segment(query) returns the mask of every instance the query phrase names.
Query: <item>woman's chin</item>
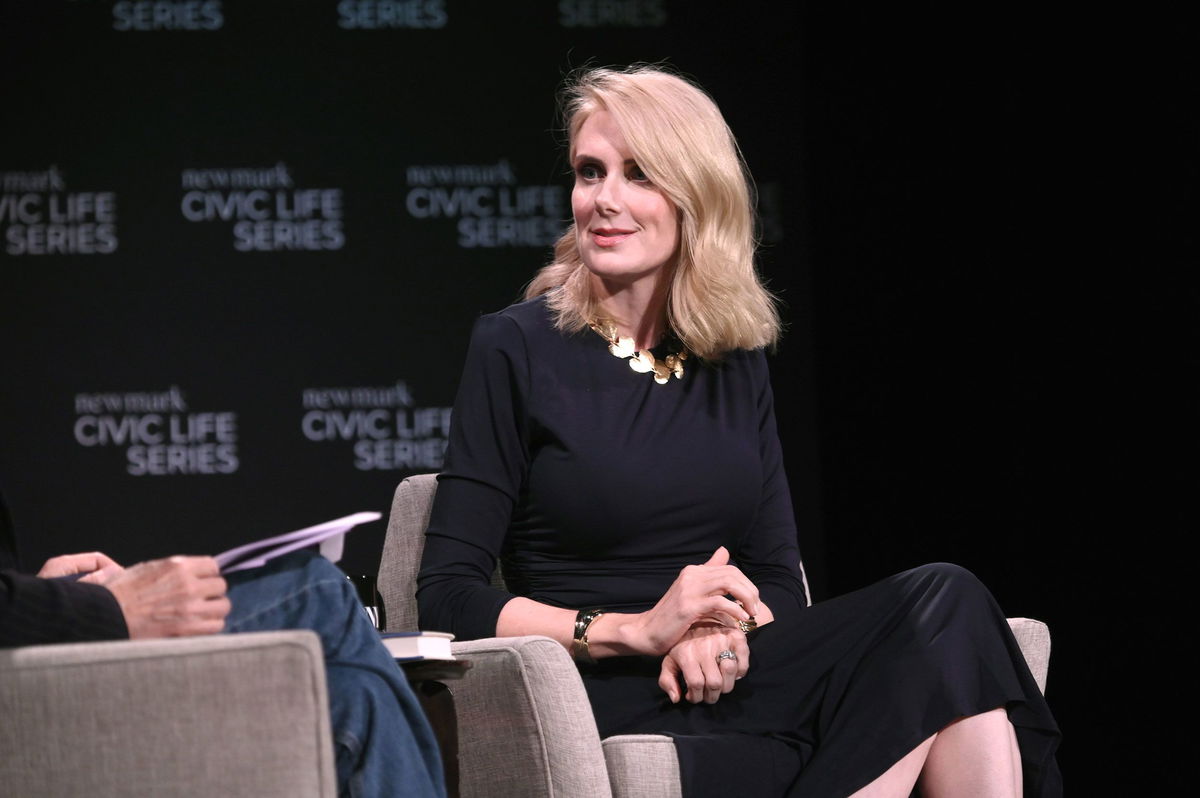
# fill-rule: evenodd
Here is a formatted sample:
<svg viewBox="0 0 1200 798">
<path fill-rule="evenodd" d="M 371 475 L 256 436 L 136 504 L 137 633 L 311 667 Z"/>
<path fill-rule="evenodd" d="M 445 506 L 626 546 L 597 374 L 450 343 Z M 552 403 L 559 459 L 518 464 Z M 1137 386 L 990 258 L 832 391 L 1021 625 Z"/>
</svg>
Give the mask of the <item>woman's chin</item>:
<svg viewBox="0 0 1200 798">
<path fill-rule="evenodd" d="M 628 258 L 619 256 L 615 253 L 599 253 L 599 255 L 583 256 L 584 264 L 593 277 L 607 284 L 614 285 L 632 285 L 643 281 L 656 279 L 664 267 L 664 264 L 647 265 L 643 263 L 633 262 Z"/>
</svg>

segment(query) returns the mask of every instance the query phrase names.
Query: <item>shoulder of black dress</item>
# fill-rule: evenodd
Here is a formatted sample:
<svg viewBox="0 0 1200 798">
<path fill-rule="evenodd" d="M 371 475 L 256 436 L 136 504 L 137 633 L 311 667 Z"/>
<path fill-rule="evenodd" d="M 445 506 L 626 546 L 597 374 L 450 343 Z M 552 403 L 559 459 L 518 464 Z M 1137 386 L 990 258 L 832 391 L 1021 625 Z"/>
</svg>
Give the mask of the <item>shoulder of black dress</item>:
<svg viewBox="0 0 1200 798">
<path fill-rule="evenodd" d="M 762 347 L 753 349 L 735 349 L 724 352 L 718 360 L 704 361 L 707 365 L 718 368 L 727 365 L 738 368 L 748 367 L 752 369 L 766 368 L 766 351 Z"/>
<path fill-rule="evenodd" d="M 546 303 L 545 295 L 536 297 L 513 304 L 488 316 L 509 319 L 524 331 L 530 331 L 547 327 L 551 325 L 550 311 Z"/>
</svg>

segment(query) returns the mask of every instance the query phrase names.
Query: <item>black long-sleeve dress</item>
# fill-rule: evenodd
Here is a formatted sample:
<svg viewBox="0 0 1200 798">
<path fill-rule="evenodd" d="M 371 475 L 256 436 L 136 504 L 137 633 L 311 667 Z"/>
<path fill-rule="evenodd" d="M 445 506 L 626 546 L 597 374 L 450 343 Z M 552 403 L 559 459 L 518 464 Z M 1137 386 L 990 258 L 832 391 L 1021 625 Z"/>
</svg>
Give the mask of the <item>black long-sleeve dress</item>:
<svg viewBox="0 0 1200 798">
<path fill-rule="evenodd" d="M 453 631 L 461 640 L 492 636 L 503 604 L 518 595 L 561 608 L 638 612 L 655 605 L 685 565 L 703 563 L 723 544 L 777 619 L 751 634 L 749 674 L 714 705 L 671 704 L 658 686 L 659 657 L 616 657 L 581 669 L 601 734 L 661 732 L 675 737 L 686 796 L 741 794 L 751 796 L 845 796 L 874 779 L 899 758 L 954 719 L 1006 705 L 1018 733 L 1028 797 L 1059 795 L 1062 787 L 1053 756 L 1058 730 L 994 599 L 970 574 L 949 564 L 916 569 L 849 595 L 808 607 L 788 486 L 782 463 L 765 357 L 761 352 L 734 351 L 717 365 L 688 361 L 685 376 L 661 386 L 610 354 L 605 341 L 589 329 L 569 336 L 556 331 L 540 297 L 479 319 L 473 334 L 456 403 L 447 457 L 429 526 L 418 592 L 422 628 Z M 509 592 L 489 586 L 499 557 Z"/>
</svg>

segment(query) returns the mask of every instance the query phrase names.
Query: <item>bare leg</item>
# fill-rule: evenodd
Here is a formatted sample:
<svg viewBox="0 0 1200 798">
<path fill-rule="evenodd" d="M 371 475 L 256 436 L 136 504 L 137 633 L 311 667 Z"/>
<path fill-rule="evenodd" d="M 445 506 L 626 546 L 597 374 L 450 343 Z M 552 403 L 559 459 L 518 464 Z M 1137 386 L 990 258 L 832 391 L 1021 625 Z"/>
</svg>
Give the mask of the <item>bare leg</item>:
<svg viewBox="0 0 1200 798">
<path fill-rule="evenodd" d="M 940 731 L 931 747 L 922 772 L 920 785 L 922 794 L 928 798 L 1022 798 L 1021 764 L 1013 728 L 1004 709 L 998 709 L 958 720 Z"/>
<path fill-rule="evenodd" d="M 923 742 L 871 783 L 854 793 L 850 798 L 908 798 L 919 776 L 922 796 L 931 798 L 1022 798 L 1022 778 L 1021 763 L 1014 730 L 1003 707 L 955 721 Z"/>
<path fill-rule="evenodd" d="M 1013 794 L 1016 798 L 1023 798 L 1023 777 L 1022 762 L 1014 728 L 1010 722 L 1007 729 L 1009 737 L 1010 753 L 1012 766 Z"/>
<path fill-rule="evenodd" d="M 880 776 L 869 784 L 854 793 L 850 798 L 908 798 L 924 766 L 930 750 L 938 735 L 933 735 L 899 760 Z"/>
</svg>

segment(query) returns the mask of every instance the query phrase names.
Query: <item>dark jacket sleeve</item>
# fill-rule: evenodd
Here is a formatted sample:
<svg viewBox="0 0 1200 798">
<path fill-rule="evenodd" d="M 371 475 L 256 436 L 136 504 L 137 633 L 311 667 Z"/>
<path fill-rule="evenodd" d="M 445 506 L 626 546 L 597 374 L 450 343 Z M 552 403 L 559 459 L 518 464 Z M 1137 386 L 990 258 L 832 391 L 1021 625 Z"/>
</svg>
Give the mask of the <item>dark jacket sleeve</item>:
<svg viewBox="0 0 1200 798">
<path fill-rule="evenodd" d="M 798 539 L 790 491 L 783 463 L 782 451 L 777 432 L 773 396 L 765 356 L 760 350 L 749 354 L 753 385 L 756 393 L 755 406 L 758 414 L 759 444 L 764 483 L 760 502 L 753 522 L 739 542 L 734 558 L 747 577 L 759 588 L 761 598 L 771 609 L 777 620 L 785 620 L 807 606 L 807 595 L 801 570 Z"/>
<path fill-rule="evenodd" d="M 102 586 L 59 579 L 44 579 L 3 570 L 0 574 L 0 648 L 34 644 L 121 639 L 128 638 L 128 631 L 120 607 L 112 593 Z"/>
<path fill-rule="evenodd" d="M 501 314 L 481 317 L 474 328 L 454 408 L 446 463 L 441 473 L 427 534 L 417 593 L 420 629 L 447 631 L 464 640 L 494 636 L 498 615 L 514 594 L 493 587 L 490 582 L 528 466 L 527 406 L 530 373 L 524 339 L 515 321 Z"/>
</svg>

